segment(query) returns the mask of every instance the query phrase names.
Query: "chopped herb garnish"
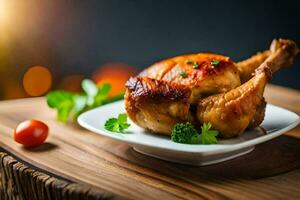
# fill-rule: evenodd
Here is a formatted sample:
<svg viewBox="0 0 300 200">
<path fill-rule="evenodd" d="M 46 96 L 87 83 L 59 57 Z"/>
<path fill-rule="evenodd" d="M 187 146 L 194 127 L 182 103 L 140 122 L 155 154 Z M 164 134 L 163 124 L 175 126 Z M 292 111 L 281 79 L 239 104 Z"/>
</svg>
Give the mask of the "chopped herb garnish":
<svg viewBox="0 0 300 200">
<path fill-rule="evenodd" d="M 126 129 L 131 125 L 127 123 L 127 114 L 125 113 L 118 115 L 118 118 L 111 118 L 106 121 L 104 126 L 106 130 L 110 130 L 108 131 L 123 133 L 125 129 Z"/>
<path fill-rule="evenodd" d="M 210 130 L 210 129 L 212 125 L 209 122 L 208 124 L 204 123 L 201 128 L 201 134 L 198 133 L 198 132 L 191 123 L 187 122 L 188 123 L 179 123 L 175 125 L 172 131 L 171 136 L 171 140 L 178 143 L 193 144 L 215 144 L 218 142 L 216 136 L 218 135 L 218 131 L 214 130 Z"/>
<path fill-rule="evenodd" d="M 188 76 L 185 71 L 182 71 L 179 73 L 182 78 L 187 78 Z"/>
<path fill-rule="evenodd" d="M 193 63 L 193 68 L 195 69 L 199 67 L 198 63 L 196 62 Z"/>
<path fill-rule="evenodd" d="M 191 123 L 187 122 L 188 123 L 177 123 L 174 127 L 171 134 L 171 140 L 178 143 L 193 144 L 198 144 L 202 141 L 201 140 L 200 136 L 197 131 Z"/>
<path fill-rule="evenodd" d="M 199 67 L 199 64 L 196 62 L 194 62 L 190 60 L 185 60 L 185 63 L 188 64 L 193 64 L 193 68 L 195 69 Z"/>
<path fill-rule="evenodd" d="M 211 63 L 213 66 L 217 66 L 219 63 L 220 62 L 216 60 L 212 60 Z"/>
</svg>

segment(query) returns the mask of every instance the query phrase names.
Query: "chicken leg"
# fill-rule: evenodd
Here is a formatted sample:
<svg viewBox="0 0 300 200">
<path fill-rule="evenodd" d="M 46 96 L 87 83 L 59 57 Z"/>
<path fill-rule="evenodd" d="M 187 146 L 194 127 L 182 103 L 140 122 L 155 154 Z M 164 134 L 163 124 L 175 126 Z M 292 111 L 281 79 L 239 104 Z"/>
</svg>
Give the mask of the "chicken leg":
<svg viewBox="0 0 300 200">
<path fill-rule="evenodd" d="M 238 87 L 225 93 L 211 96 L 203 99 L 198 103 L 197 112 L 197 118 L 202 123 L 211 123 L 213 127 L 219 131 L 221 137 L 228 138 L 236 136 L 240 134 L 250 125 L 259 125 L 261 122 L 253 122 L 254 117 L 257 116 L 258 120 L 262 121 L 261 116 L 264 112 L 264 107 L 265 103 L 263 98 L 263 94 L 267 81 L 271 79 L 272 73 L 283 67 L 291 64 L 294 57 L 299 51 L 295 43 L 288 40 L 279 40 L 279 43 L 275 43 L 272 45 L 276 45 L 276 49 L 255 71 L 255 76 L 245 83 Z"/>
<path fill-rule="evenodd" d="M 275 51 L 284 46 L 285 46 L 289 48 L 296 48 L 296 44 L 292 41 L 291 40 L 279 39 L 274 39 L 271 44 L 269 50 L 266 50 L 262 52 L 258 52 L 257 54 L 243 61 L 236 63 L 236 65 L 238 69 L 241 82 L 242 83 L 244 83 L 250 79 L 257 68 L 270 56 L 275 56 Z M 290 56 L 289 61 L 288 61 L 283 58 L 281 58 L 282 62 L 286 62 L 286 66 L 288 66 L 292 63 L 287 63 L 292 61 L 293 57 L 294 56 Z"/>
</svg>

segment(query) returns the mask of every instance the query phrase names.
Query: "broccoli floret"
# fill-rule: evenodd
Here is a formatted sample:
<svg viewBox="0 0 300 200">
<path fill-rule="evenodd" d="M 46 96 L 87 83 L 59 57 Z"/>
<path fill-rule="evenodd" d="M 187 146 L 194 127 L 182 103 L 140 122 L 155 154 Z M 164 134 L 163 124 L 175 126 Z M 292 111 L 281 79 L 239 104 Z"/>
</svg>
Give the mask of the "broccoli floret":
<svg viewBox="0 0 300 200">
<path fill-rule="evenodd" d="M 187 122 L 188 123 L 179 123 L 175 125 L 172 131 L 171 136 L 171 140 L 178 143 L 193 144 L 200 144 L 201 142 L 200 133 L 199 135 L 196 129 L 195 129 L 191 123 Z"/>
</svg>

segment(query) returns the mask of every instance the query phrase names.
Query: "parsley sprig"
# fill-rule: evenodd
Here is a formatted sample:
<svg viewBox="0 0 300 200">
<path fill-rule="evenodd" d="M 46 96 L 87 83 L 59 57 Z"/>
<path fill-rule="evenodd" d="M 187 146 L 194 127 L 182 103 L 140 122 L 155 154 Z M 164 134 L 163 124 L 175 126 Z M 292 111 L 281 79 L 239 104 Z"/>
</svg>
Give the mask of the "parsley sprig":
<svg viewBox="0 0 300 200">
<path fill-rule="evenodd" d="M 183 78 L 187 78 L 188 76 L 186 72 L 182 70 L 182 71 L 179 72 L 179 75 Z"/>
<path fill-rule="evenodd" d="M 196 62 L 194 62 L 190 60 L 185 60 L 185 64 L 189 65 L 192 64 L 194 69 L 197 69 L 199 66 L 200 65 Z"/>
<path fill-rule="evenodd" d="M 193 144 L 217 144 L 218 142 L 216 137 L 218 136 L 218 131 L 214 130 L 210 130 L 212 126 L 210 123 L 204 123 L 201 128 L 201 133 L 199 134 L 198 132 L 190 122 L 186 122 L 188 123 L 177 123 L 174 127 L 171 133 L 171 140 L 178 143 Z M 107 130 L 113 132 L 124 133 L 124 130 L 131 126 L 130 125 L 127 121 L 127 114 L 125 113 L 121 113 L 123 114 L 119 114 L 117 118 L 110 118 L 105 122 L 104 127 Z"/>
<path fill-rule="evenodd" d="M 75 93 L 61 90 L 53 91 L 49 92 L 46 97 L 48 106 L 53 109 L 57 110 L 57 119 L 62 122 L 67 122 L 69 119 L 74 120 L 83 112 L 96 107 L 118 100 L 123 99 L 124 94 L 123 92 L 117 95 L 112 97 L 107 97 L 111 89 L 111 84 L 103 84 L 98 86 L 92 81 L 88 79 L 82 80 L 82 88 L 84 92 L 80 94 Z"/>
<path fill-rule="evenodd" d="M 188 123 L 179 123 L 175 125 L 172 131 L 171 136 L 171 140 L 178 143 L 193 144 L 216 144 L 218 143 L 217 139 L 218 131 L 214 130 L 210 130 L 212 126 L 210 123 L 204 123 L 201 128 L 201 133 L 199 134 L 196 129 L 195 129 L 191 123 L 187 122 Z"/>
<path fill-rule="evenodd" d="M 200 133 L 201 143 L 204 144 L 217 144 L 218 142 L 216 136 L 218 136 L 218 131 L 214 130 L 210 130 L 212 126 L 210 123 L 204 123 L 201 128 L 201 135 Z"/>
<path fill-rule="evenodd" d="M 199 64 L 196 62 L 193 63 L 193 68 L 196 69 L 199 67 Z"/>
<path fill-rule="evenodd" d="M 193 126 L 191 123 L 187 122 L 188 123 L 179 123 L 175 125 L 172 131 L 171 136 L 171 140 L 178 143 L 194 144 L 198 144 L 201 143 L 200 138 L 200 136 L 197 131 Z"/>
<path fill-rule="evenodd" d="M 216 66 L 220 63 L 219 62 L 218 60 L 212 60 L 211 63 L 211 65 Z"/>
<path fill-rule="evenodd" d="M 129 125 L 131 124 L 127 123 L 127 114 L 125 113 L 118 115 L 118 118 L 111 118 L 106 121 L 104 126 L 106 130 L 108 130 L 112 132 L 116 132 L 123 133 L 125 129 L 126 129 L 131 126 Z"/>
</svg>

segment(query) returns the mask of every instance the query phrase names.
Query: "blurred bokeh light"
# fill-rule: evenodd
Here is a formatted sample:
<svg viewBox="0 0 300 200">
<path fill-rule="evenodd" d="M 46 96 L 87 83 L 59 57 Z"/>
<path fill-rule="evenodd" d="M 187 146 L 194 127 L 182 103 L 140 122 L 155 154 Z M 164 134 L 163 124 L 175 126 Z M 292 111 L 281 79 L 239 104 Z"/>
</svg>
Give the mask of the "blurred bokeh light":
<svg viewBox="0 0 300 200">
<path fill-rule="evenodd" d="M 28 95 L 33 96 L 39 96 L 44 94 L 51 88 L 52 82 L 52 76 L 50 72 L 46 67 L 40 66 L 34 66 L 30 68 L 29 69 L 24 75 L 23 80 L 23 85 L 25 90 Z"/>
<path fill-rule="evenodd" d="M 63 78 L 60 82 L 58 86 L 59 89 L 66 90 L 73 92 L 81 92 L 81 83 L 84 78 L 84 76 L 82 75 L 78 75 L 74 74 L 76 75 L 69 75 Z"/>
<path fill-rule="evenodd" d="M 21 98 L 27 96 L 22 86 L 22 82 L 16 79 L 6 79 L 2 84 L 2 90 L 0 87 L 0 92 L 3 94 L 0 94 L 2 97 L 3 95 L 5 99 L 10 99 Z"/>
<path fill-rule="evenodd" d="M 64 39 L 60 38 L 47 38 L 47 32 L 55 31 L 47 28 L 47 26 L 53 27 L 55 23 L 59 27 L 61 27 L 58 22 L 66 23 L 65 19 L 61 19 L 57 16 L 64 13 L 67 7 L 74 4 L 54 2 L 41 2 L 33 0 L 26 1 L 10 0 L 0 0 L 0 99 L 6 99 L 45 95 L 51 89 L 60 89 L 75 92 L 81 92 L 81 81 L 85 78 L 92 78 L 97 84 L 108 83 L 112 85 L 110 96 L 121 93 L 125 90 L 124 84 L 130 76 L 136 75 L 136 68 L 120 62 L 113 62 L 104 64 L 98 67 L 94 66 L 94 73 L 88 74 L 84 71 L 76 71 L 77 66 L 74 71 L 68 71 L 70 67 L 57 63 L 64 54 L 64 52 L 59 52 L 54 46 L 59 47 L 61 43 L 65 43 L 68 38 L 64 38 L 65 33 L 60 33 Z M 15 58 L 13 55 L 22 53 L 22 57 Z M 47 67 L 51 64 L 51 68 Z M 75 61 L 78 58 L 74 57 Z"/>
<path fill-rule="evenodd" d="M 109 96 L 113 96 L 118 94 L 121 92 L 125 91 L 125 87 L 124 85 L 130 76 L 134 76 L 136 73 L 136 69 L 126 64 L 122 63 L 114 62 L 116 63 L 107 63 L 99 67 L 92 75 L 92 79 L 99 85 L 104 83 L 108 83 L 112 85 L 112 88 L 110 92 Z"/>
<path fill-rule="evenodd" d="M 6 99 L 45 95 L 49 89 L 59 89 L 81 92 L 81 81 L 85 78 L 92 78 L 97 84 L 110 83 L 112 87 L 111 95 L 118 94 L 124 90 L 124 84 L 128 78 L 155 62 L 172 56 L 195 52 L 209 51 L 231 56 L 234 61 L 242 60 L 257 52 L 266 49 L 273 38 L 280 37 L 294 39 L 299 45 L 300 41 L 299 17 L 297 3 L 267 2 L 257 0 L 244 2 L 240 1 L 231 2 L 223 1 L 179 1 L 172 4 L 168 1 L 67 1 L 53 0 L 49 1 L 33 0 L 0 0 L 0 100 Z M 299 89 L 300 85 L 298 79 L 300 60 L 298 56 L 293 67 L 276 74 L 271 82 Z M 33 75 L 28 71 L 30 66 L 45 66 L 53 75 Z M 193 27 L 191 32 L 179 27 Z M 207 8 L 198 13 L 199 7 Z M 253 11 L 252 7 L 256 8 L 254 16 Z M 211 9 L 215 14 L 211 16 Z M 229 11 L 224 13 L 224 8 Z M 232 15 L 233 11 L 237 15 Z"/>
</svg>

